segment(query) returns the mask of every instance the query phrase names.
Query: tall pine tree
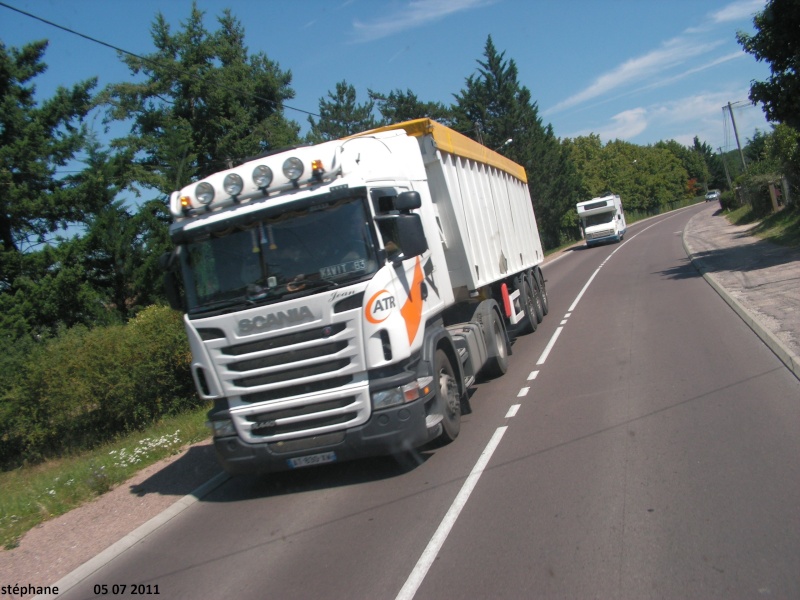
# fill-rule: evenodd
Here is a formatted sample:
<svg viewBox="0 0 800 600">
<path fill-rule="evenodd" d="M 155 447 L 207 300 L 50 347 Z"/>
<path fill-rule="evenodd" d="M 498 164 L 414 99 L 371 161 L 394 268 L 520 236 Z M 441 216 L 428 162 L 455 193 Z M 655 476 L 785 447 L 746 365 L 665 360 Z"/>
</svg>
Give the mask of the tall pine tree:
<svg viewBox="0 0 800 600">
<path fill-rule="evenodd" d="M 356 89 L 343 80 L 336 84 L 335 93 L 328 92 L 329 101 L 320 97 L 319 104 L 319 121 L 309 115 L 310 130 L 305 139 L 310 143 L 318 143 L 338 139 L 377 127 L 377 122 L 373 115 L 374 103 L 371 99 L 361 105 L 356 102 Z"/>
<path fill-rule="evenodd" d="M 579 197 L 579 179 L 567 151 L 555 136 L 550 125 L 544 126 L 529 90 L 518 82 L 518 70 L 513 59 L 505 60 L 505 53 L 498 53 L 490 35 L 484 49 L 485 60 L 479 62 L 478 74 L 467 77 L 465 88 L 456 97 L 454 127 L 490 148 L 497 149 L 505 155 L 525 167 L 540 232 L 546 248 L 556 247 L 570 236 L 574 223 L 568 213 L 574 209 Z"/>
<path fill-rule="evenodd" d="M 110 85 L 102 96 L 110 107 L 109 118 L 115 120 L 132 120 L 131 135 L 115 141 L 114 145 L 135 157 L 131 181 L 168 193 L 194 180 L 224 168 L 231 162 L 237 162 L 273 149 L 298 143 L 299 126 L 283 116 L 284 102 L 294 97 L 294 90 L 290 87 L 292 75 L 262 53 L 249 55 L 244 41 L 245 33 L 241 23 L 226 9 L 218 19 L 219 29 L 210 33 L 203 25 L 203 14 L 195 3 L 181 30 L 173 34 L 163 15 L 157 15 L 152 28 L 152 38 L 157 51 L 142 57 L 127 55 L 122 57 L 134 76 L 145 81 Z"/>
</svg>

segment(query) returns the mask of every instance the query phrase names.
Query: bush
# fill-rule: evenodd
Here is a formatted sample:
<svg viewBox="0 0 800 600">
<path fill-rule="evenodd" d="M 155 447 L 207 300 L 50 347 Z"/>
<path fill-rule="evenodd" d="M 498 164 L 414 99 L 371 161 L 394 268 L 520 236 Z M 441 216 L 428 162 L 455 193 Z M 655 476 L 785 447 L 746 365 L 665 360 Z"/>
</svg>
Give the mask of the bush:
<svg viewBox="0 0 800 600">
<path fill-rule="evenodd" d="M 91 329 L 77 327 L 65 331 L 55 338 L 32 347 L 0 399 L 0 462 L 6 468 L 73 451 L 89 449 L 123 434 L 145 427 L 165 415 L 174 414 L 201 404 L 195 393 L 190 373 L 190 353 L 180 315 L 166 307 L 150 306 L 127 324 Z"/>
<path fill-rule="evenodd" d="M 735 192 L 731 190 L 726 190 L 721 193 L 719 202 L 722 209 L 726 211 L 730 211 L 734 210 L 740 206 L 740 204 L 736 197 Z"/>
</svg>

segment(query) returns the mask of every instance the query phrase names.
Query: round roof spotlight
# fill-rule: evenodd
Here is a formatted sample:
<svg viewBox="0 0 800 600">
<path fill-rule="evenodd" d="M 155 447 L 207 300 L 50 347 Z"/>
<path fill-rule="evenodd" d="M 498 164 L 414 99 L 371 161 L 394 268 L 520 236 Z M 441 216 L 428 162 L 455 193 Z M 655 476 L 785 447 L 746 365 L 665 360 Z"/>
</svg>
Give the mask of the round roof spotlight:
<svg viewBox="0 0 800 600">
<path fill-rule="evenodd" d="M 212 185 L 207 182 L 201 182 L 196 186 L 195 191 L 195 196 L 200 203 L 204 205 L 208 205 L 213 201 L 215 193 Z"/>
<path fill-rule="evenodd" d="M 267 188 L 271 184 L 273 177 L 272 169 L 266 165 L 258 165 L 253 169 L 252 177 L 254 184 L 261 189 Z"/>
<path fill-rule="evenodd" d="M 234 197 L 238 196 L 243 191 L 243 180 L 237 173 L 230 173 L 224 178 L 223 187 L 228 195 Z"/>
<path fill-rule="evenodd" d="M 301 160 L 295 157 L 289 157 L 283 164 L 283 173 L 290 181 L 296 182 L 302 175 L 304 170 L 304 166 Z"/>
</svg>

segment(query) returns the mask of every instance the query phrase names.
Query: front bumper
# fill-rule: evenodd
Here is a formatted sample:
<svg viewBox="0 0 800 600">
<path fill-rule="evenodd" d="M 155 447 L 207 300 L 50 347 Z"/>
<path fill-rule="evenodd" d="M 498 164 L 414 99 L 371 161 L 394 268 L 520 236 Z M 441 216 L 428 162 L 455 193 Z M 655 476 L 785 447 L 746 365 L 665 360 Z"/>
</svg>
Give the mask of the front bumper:
<svg viewBox="0 0 800 600">
<path fill-rule="evenodd" d="M 345 430 L 281 442 L 251 444 L 243 442 L 238 436 L 214 438 L 214 444 L 218 458 L 225 470 L 232 474 L 256 474 L 291 470 L 290 459 L 330 452 L 334 452 L 337 462 L 372 456 L 390 455 L 407 452 L 428 442 L 437 434 L 437 430 L 430 431 L 426 425 L 426 404 L 432 401 L 430 397 L 399 406 L 373 413 L 368 421 L 362 425 Z"/>
</svg>

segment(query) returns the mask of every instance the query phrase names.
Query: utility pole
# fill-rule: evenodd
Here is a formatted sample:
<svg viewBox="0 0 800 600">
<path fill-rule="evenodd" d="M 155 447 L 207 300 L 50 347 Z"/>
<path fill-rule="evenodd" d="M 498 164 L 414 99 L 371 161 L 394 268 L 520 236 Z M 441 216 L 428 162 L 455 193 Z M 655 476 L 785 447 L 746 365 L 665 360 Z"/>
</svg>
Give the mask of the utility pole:
<svg viewBox="0 0 800 600">
<path fill-rule="evenodd" d="M 735 137 L 741 160 L 743 166 L 743 170 L 745 173 L 747 168 L 744 155 L 742 149 L 739 139 L 738 133 L 734 117 L 732 110 L 732 105 L 730 101 L 727 105 L 733 127 Z"/>
<path fill-rule="evenodd" d="M 733 188 L 731 178 L 727 166 L 723 152 L 721 147 L 718 148 L 720 155 L 722 161 L 729 189 L 732 190 Z"/>
</svg>

